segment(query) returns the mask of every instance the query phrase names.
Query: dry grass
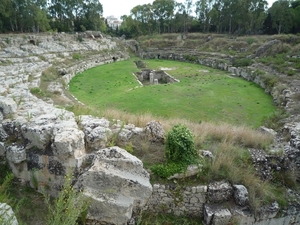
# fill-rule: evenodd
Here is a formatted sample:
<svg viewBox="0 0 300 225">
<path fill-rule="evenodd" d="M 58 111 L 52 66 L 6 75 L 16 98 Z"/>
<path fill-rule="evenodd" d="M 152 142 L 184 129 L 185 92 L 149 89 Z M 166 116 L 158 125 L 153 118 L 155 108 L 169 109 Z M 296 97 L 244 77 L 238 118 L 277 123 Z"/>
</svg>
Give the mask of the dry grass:
<svg viewBox="0 0 300 225">
<path fill-rule="evenodd" d="M 262 206 L 275 200 L 282 205 L 286 204 L 285 191 L 268 181 L 263 181 L 257 176 L 255 168 L 253 167 L 249 151 L 247 149 L 238 147 L 233 143 L 229 141 L 224 140 L 223 142 L 215 144 L 212 149 L 214 157 L 212 161 L 210 162 L 204 167 L 203 174 L 201 174 L 200 179 L 207 182 L 225 179 L 232 184 L 242 184 L 247 187 L 249 194 L 249 202 L 253 210 L 257 210 Z"/>
<path fill-rule="evenodd" d="M 201 147 L 201 146 L 207 139 L 220 142 L 225 140 L 245 147 L 260 148 L 264 149 L 271 144 L 273 140 L 272 136 L 262 133 L 252 129 L 245 126 L 236 126 L 224 123 L 218 124 L 207 122 L 197 123 L 184 119 L 164 119 L 160 117 L 155 117 L 149 113 L 136 115 L 118 110 L 114 109 L 105 109 L 100 111 L 84 106 L 76 105 L 71 110 L 77 115 L 82 115 L 87 114 L 96 116 L 100 117 L 104 117 L 112 121 L 118 119 L 128 124 L 129 123 L 133 124 L 138 127 L 145 127 L 149 121 L 157 121 L 161 122 L 164 128 L 167 133 L 175 124 L 183 124 L 187 126 L 195 136 L 195 143 L 197 147 Z"/>
<path fill-rule="evenodd" d="M 293 47 L 291 51 L 292 55 L 298 55 L 300 51 L 300 44 L 298 44 L 294 46 Z"/>
</svg>

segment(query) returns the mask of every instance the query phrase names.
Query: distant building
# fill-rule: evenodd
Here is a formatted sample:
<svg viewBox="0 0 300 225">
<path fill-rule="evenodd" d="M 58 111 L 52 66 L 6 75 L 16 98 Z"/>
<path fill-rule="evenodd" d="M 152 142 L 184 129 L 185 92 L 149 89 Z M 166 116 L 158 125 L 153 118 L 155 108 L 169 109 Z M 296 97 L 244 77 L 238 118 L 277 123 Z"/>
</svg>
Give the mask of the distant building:
<svg viewBox="0 0 300 225">
<path fill-rule="evenodd" d="M 118 29 L 116 28 L 121 26 L 122 21 L 117 18 L 113 16 L 110 16 L 106 17 L 106 18 L 108 26 L 112 28 L 114 30 Z"/>
</svg>

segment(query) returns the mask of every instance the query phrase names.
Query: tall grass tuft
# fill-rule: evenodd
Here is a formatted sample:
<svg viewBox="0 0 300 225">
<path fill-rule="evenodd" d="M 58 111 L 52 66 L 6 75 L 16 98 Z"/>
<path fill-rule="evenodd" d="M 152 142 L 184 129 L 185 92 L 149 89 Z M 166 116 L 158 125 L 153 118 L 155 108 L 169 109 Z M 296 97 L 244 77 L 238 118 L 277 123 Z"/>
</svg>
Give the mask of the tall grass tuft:
<svg viewBox="0 0 300 225">
<path fill-rule="evenodd" d="M 263 181 L 257 176 L 255 168 L 253 167 L 251 157 L 249 152 L 247 149 L 235 146 L 232 142 L 225 140 L 220 143 L 213 146 L 212 150 L 214 157 L 212 161 L 208 162 L 204 165 L 203 170 L 199 175 L 199 179 L 203 181 L 209 182 L 219 180 L 226 180 L 233 184 L 242 184 L 248 188 L 249 194 L 249 202 L 252 207 L 252 209 L 257 210 L 265 204 L 275 200 L 281 205 L 285 205 L 287 202 L 287 200 L 284 192 L 275 185 L 268 181 Z"/>
<path fill-rule="evenodd" d="M 47 222 L 45 223 L 48 225 L 72 225 L 76 224 L 80 216 L 85 215 L 88 207 L 88 201 L 84 197 L 82 193 L 76 191 L 71 185 L 72 181 L 72 175 L 67 175 L 62 189 L 59 194 L 58 198 L 51 202 L 50 197 L 45 194 L 45 202 L 48 208 Z"/>
</svg>

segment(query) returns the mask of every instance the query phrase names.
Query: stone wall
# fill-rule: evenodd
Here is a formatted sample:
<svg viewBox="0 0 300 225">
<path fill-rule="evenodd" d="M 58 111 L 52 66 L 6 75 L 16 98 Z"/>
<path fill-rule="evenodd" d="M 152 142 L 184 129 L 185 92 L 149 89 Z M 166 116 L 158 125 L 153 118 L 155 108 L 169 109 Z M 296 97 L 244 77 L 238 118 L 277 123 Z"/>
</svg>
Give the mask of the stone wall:
<svg viewBox="0 0 300 225">
<path fill-rule="evenodd" d="M 175 184 L 171 185 L 153 184 L 153 190 L 151 198 L 148 201 L 146 210 L 154 212 L 161 212 L 173 214 L 178 216 L 183 215 L 189 215 L 195 217 L 203 218 L 203 213 L 204 205 L 206 202 L 207 186 L 204 185 L 192 187 L 185 187 L 183 188 Z"/>
<path fill-rule="evenodd" d="M 137 73 L 138 80 L 142 82 L 145 81 L 149 82 L 151 84 L 159 83 L 163 83 L 165 84 L 170 83 L 179 82 L 179 80 L 170 75 L 164 71 L 162 70 L 158 70 L 143 69 L 141 72 Z"/>
<path fill-rule="evenodd" d="M 152 211 L 150 212 L 170 214 L 178 216 L 189 216 L 199 220 L 203 225 L 225 225 L 229 224 L 250 225 L 276 225 L 280 224 L 291 225 L 300 224 L 300 214 L 298 210 L 291 207 L 289 210 L 284 213 L 280 212 L 279 205 L 275 202 L 264 206 L 259 209 L 259 213 L 254 215 L 249 204 L 249 198 L 247 189 L 242 185 L 232 185 L 224 181 L 210 183 L 209 185 L 187 186 L 182 187 L 177 184 L 154 184 L 152 194 L 143 210 Z"/>
</svg>

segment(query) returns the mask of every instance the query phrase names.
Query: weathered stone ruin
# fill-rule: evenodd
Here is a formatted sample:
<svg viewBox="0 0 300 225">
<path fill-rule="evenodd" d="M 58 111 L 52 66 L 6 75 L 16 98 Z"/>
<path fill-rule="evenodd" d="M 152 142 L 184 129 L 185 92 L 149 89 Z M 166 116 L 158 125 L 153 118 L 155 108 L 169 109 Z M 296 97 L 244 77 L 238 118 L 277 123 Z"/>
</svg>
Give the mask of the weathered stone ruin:
<svg viewBox="0 0 300 225">
<path fill-rule="evenodd" d="M 171 83 L 180 82 L 179 80 L 173 77 L 167 73 L 165 71 L 161 70 L 156 71 L 156 70 L 143 69 L 142 71 L 137 73 L 138 80 L 145 85 L 158 84 L 167 84 Z"/>
<path fill-rule="evenodd" d="M 276 202 L 262 208 L 258 217 L 250 209 L 247 189 L 240 184 L 230 184 L 225 181 L 204 185 L 182 187 L 175 185 L 150 184 L 149 173 L 144 169 L 142 161 L 117 146 L 107 148 L 107 142 L 112 135 L 118 135 L 120 139 L 127 140 L 139 135 L 147 136 L 150 142 L 164 142 L 164 131 L 159 123 L 152 121 L 143 129 L 130 124 L 123 125 L 120 121 L 111 122 L 105 118 L 96 118 L 88 115 L 77 118 L 70 112 L 56 106 L 52 99 L 40 99 L 31 93 L 31 88 L 38 88 L 43 71 L 67 59 L 72 61 L 74 52 L 86 55 L 82 59 L 56 69 L 61 79 L 67 84 L 78 73 L 95 66 L 113 62 L 113 57 L 123 60 L 129 57 L 124 51 L 120 51 L 117 41 L 101 34 L 88 32 L 84 34 L 68 35 L 64 34 L 20 36 L 0 36 L 0 160 L 8 162 L 15 176 L 24 184 L 29 184 L 38 191 L 45 190 L 54 196 L 58 193 L 67 172 L 75 171 L 75 187 L 83 190 L 84 194 L 92 199 L 88 214 L 89 224 L 125 224 L 134 217 L 134 212 L 141 210 L 196 216 L 206 224 L 224 225 L 236 217 L 241 224 L 300 224 L 299 194 L 291 191 L 288 193 L 296 199 L 285 209 L 280 211 Z M 183 56 L 189 54 L 197 58 L 197 63 L 225 70 L 258 84 L 274 97 L 274 101 L 282 103 L 286 110 L 291 111 L 300 104 L 292 96 L 300 92 L 298 82 L 283 84 L 285 90 L 279 91 L 277 86 L 271 87 L 255 72 L 255 68 L 235 68 L 221 60 L 225 58 L 231 61 L 230 56 L 211 53 L 196 53 L 190 50 L 181 48 L 160 50 L 156 49 L 141 51 L 136 41 L 130 41 L 127 46 L 145 58 L 155 58 L 159 53 L 161 58 L 177 60 L 186 60 Z M 263 179 L 270 179 L 273 170 L 289 169 L 293 166 L 300 171 L 300 121 L 299 114 L 292 114 L 283 127 L 284 132 L 289 134 L 290 138 L 287 143 L 283 141 L 282 133 L 273 133 L 276 143 L 273 150 L 283 149 L 284 155 L 276 157 L 250 148 L 254 164 Z M 139 76 L 153 84 L 155 79 L 165 82 L 179 82 L 160 71 L 143 70 Z M 71 102 L 65 93 L 64 86 L 54 80 L 48 85 L 49 92 L 58 93 L 67 104 Z M 205 152 L 210 157 L 214 157 L 211 153 Z"/>
</svg>

